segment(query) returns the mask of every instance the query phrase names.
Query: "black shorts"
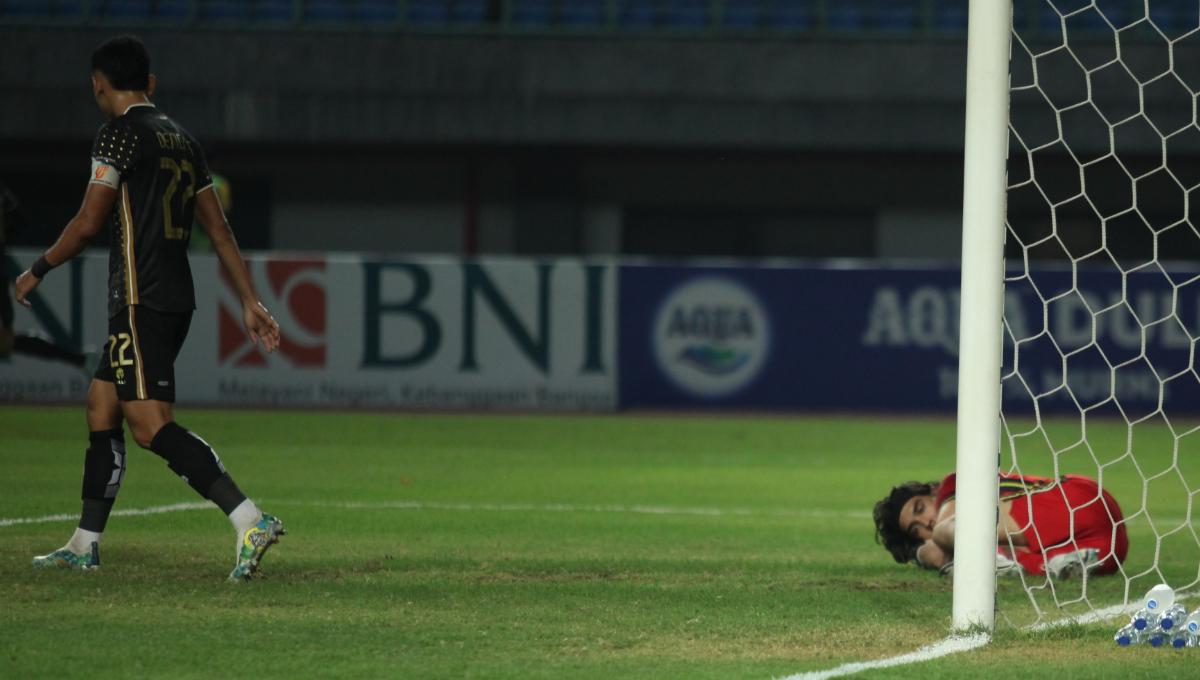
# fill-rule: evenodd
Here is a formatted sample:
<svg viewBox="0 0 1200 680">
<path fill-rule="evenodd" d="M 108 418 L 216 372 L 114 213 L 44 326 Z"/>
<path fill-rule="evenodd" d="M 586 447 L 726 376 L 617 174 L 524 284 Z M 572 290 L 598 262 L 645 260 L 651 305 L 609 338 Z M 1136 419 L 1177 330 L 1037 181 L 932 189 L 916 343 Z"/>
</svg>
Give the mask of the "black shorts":
<svg viewBox="0 0 1200 680">
<path fill-rule="evenodd" d="M 127 307 L 119 314 L 109 319 L 109 336 L 94 377 L 98 380 L 115 383 L 118 397 L 121 401 L 152 400 L 175 402 L 175 385 L 174 362 L 186 338 L 190 324 L 192 313 L 165 313 L 136 305 Z"/>
</svg>

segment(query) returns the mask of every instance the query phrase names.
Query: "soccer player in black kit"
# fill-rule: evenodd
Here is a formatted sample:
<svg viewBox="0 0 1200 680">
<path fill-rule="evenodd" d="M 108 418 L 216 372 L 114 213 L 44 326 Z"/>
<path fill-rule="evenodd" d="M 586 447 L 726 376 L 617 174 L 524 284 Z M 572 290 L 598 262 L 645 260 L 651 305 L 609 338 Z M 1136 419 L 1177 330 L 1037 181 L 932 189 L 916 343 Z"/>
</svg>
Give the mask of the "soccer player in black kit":
<svg viewBox="0 0 1200 680">
<path fill-rule="evenodd" d="M 16 301 L 28 306 L 27 296 L 53 268 L 76 256 L 107 222 L 111 225 L 108 292 L 109 336 L 88 393 L 86 410 L 91 442 L 85 454 L 80 524 L 66 546 L 33 561 L 35 567 L 87 569 L 99 567 L 99 543 L 125 472 L 124 420 L 138 444 L 165 459 L 169 468 L 228 515 L 237 535 L 237 559 L 229 580 L 242 581 L 253 576 L 265 551 L 285 532 L 280 519 L 262 512 L 239 489 L 209 444 L 174 421 L 175 380 L 173 363 L 185 340 L 195 303 L 187 250 L 190 229 L 195 220 L 205 229 L 243 304 L 243 322 L 252 341 L 272 352 L 279 344 L 279 327 L 260 301 L 214 191 L 201 147 L 189 133 L 150 103 L 156 84 L 145 45 L 136 37 L 121 36 L 105 42 L 92 54 L 92 87 L 99 109 L 109 120 L 99 130 L 92 151 L 91 175 L 82 206 L 54 244 L 15 282 Z"/>
</svg>

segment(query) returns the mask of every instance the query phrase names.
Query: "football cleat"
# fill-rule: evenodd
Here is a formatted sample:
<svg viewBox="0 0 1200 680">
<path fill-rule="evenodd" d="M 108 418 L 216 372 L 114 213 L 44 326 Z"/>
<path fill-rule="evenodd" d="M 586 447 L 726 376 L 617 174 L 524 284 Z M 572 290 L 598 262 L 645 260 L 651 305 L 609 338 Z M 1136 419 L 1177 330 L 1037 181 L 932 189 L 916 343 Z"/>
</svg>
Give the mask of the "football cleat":
<svg viewBox="0 0 1200 680">
<path fill-rule="evenodd" d="M 1095 548 L 1085 548 L 1057 555 L 1047 561 L 1046 568 L 1048 574 L 1052 577 L 1060 579 L 1070 579 L 1084 575 L 1100 563 L 1099 550 Z"/>
<path fill-rule="evenodd" d="M 236 565 L 229 577 L 230 581 L 240 582 L 250 580 L 258 569 L 260 561 L 270 546 L 278 542 L 280 536 L 285 535 L 286 531 L 281 520 L 264 512 L 258 523 L 246 530 L 242 537 Z"/>
<path fill-rule="evenodd" d="M 34 557 L 32 563 L 34 568 L 43 569 L 90 570 L 98 569 L 100 565 L 98 543 L 92 542 L 89 552 L 81 554 L 74 553 L 65 547 L 46 555 Z"/>
<path fill-rule="evenodd" d="M 1020 576 L 1023 572 L 1021 565 L 1006 554 L 1002 552 L 998 552 L 996 558 L 996 575 L 999 577 L 1007 577 Z"/>
</svg>

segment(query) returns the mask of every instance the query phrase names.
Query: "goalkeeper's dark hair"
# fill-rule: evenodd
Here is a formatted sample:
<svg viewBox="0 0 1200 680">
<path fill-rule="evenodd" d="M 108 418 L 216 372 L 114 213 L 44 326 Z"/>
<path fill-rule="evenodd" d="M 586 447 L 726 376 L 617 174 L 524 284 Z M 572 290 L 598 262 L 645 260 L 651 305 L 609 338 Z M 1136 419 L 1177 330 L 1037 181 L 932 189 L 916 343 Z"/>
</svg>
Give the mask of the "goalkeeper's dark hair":
<svg viewBox="0 0 1200 680">
<path fill-rule="evenodd" d="M 115 90 L 144 91 L 149 88 L 150 58 L 148 51 L 141 39 L 132 35 L 122 35 L 110 39 L 101 44 L 93 53 L 91 59 L 91 71 L 103 73 Z"/>
<path fill-rule="evenodd" d="M 924 483 L 913 481 L 909 481 L 892 488 L 888 496 L 876 503 L 873 514 L 876 530 L 875 541 L 883 545 L 898 563 L 905 563 L 915 559 L 917 550 L 924 542 L 910 535 L 900 527 L 899 518 L 901 510 L 910 499 L 919 495 L 933 495 L 939 483 L 935 482 Z"/>
</svg>

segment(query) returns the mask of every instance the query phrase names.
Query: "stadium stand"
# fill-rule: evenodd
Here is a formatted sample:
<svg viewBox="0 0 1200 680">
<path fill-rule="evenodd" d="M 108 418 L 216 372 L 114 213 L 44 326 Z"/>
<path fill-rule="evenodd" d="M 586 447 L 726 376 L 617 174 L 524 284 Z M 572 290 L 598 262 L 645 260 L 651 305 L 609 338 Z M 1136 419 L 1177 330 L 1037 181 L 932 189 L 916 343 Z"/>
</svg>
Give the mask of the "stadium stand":
<svg viewBox="0 0 1200 680">
<path fill-rule="evenodd" d="M 164 25 L 231 24 L 247 27 L 286 24 L 390 29 L 607 30 L 639 32 L 652 31 L 788 31 L 898 35 L 959 34 L 966 29 L 967 0 L 95 0 L 0 0 L 0 23 L 66 23 L 98 20 L 112 23 Z M 1072 0 L 1061 3 L 1060 11 L 1067 14 L 1083 10 L 1066 19 L 1067 29 L 1077 35 L 1110 34 L 1109 23 L 1120 28 L 1147 18 L 1142 0 Z M 1152 32 L 1148 22 L 1171 38 L 1198 28 L 1200 9 L 1194 0 L 1155 0 L 1149 4 L 1148 19 L 1141 27 Z M 1018 0 L 1014 5 L 1016 24 L 1046 34 L 1058 34 L 1065 21 L 1049 6 Z"/>
</svg>

